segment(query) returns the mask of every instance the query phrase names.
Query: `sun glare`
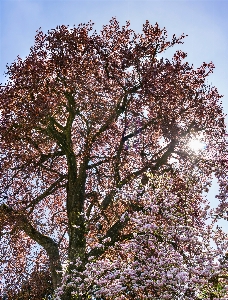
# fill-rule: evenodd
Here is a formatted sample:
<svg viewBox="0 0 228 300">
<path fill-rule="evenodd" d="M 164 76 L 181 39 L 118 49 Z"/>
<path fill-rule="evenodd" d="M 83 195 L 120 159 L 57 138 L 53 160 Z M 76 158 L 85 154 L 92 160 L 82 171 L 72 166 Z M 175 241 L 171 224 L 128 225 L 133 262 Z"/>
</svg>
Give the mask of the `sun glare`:
<svg viewBox="0 0 228 300">
<path fill-rule="evenodd" d="M 201 138 L 195 138 L 191 140 L 190 141 L 188 144 L 189 148 L 193 151 L 197 152 L 204 149 L 205 147 L 205 143 L 201 142 L 203 141 L 199 139 Z"/>
</svg>

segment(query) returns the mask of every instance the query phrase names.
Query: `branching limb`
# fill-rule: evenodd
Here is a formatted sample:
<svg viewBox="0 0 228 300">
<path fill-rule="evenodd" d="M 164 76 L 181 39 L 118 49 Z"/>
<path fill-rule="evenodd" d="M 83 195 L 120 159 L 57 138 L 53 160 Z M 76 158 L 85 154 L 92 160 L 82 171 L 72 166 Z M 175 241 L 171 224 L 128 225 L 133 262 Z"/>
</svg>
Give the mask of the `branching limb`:
<svg viewBox="0 0 228 300">
<path fill-rule="evenodd" d="M 41 194 L 34 199 L 30 204 L 26 206 L 26 210 L 27 209 L 31 207 L 30 213 L 32 212 L 35 206 L 36 205 L 45 198 L 50 195 L 51 195 L 57 190 L 61 187 L 60 184 L 65 178 L 66 177 L 62 175 L 62 176 L 52 184 Z"/>
<path fill-rule="evenodd" d="M 33 240 L 36 242 L 45 249 L 49 258 L 50 262 L 50 267 L 53 280 L 53 284 L 55 288 L 60 284 L 60 275 L 57 273 L 62 270 L 61 269 L 60 255 L 57 243 L 51 238 L 39 232 L 29 221 L 27 217 L 23 214 L 19 212 L 14 211 L 12 208 L 4 204 L 3 203 L 0 207 L 0 214 L 4 214 L 8 216 L 9 218 L 13 218 L 15 221 L 18 228 L 23 231 Z"/>
</svg>

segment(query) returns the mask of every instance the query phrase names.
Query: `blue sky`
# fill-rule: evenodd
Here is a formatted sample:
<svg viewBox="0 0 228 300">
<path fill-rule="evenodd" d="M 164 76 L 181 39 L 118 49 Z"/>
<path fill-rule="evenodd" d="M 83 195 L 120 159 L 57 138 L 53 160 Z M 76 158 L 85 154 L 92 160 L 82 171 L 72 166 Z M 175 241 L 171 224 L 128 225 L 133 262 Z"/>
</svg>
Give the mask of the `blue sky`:
<svg viewBox="0 0 228 300">
<path fill-rule="evenodd" d="M 216 0 L 212 1 L 208 0 L 149 0 L 145 1 L 141 0 L 114 0 L 116 1 L 108 0 L 70 0 L 0 0 L 0 83 L 5 83 L 6 80 L 3 74 L 6 69 L 6 64 L 14 61 L 18 55 L 23 58 L 28 55 L 30 47 L 34 44 L 34 38 L 36 31 L 41 27 L 44 32 L 62 24 L 72 26 L 81 23 L 86 23 L 91 19 L 95 24 L 94 29 L 100 30 L 103 25 L 107 24 L 114 15 L 120 23 L 120 25 L 124 25 L 126 20 L 130 20 L 131 24 L 131 28 L 137 32 L 141 32 L 143 23 L 147 20 L 153 25 L 157 21 L 160 27 L 166 27 L 170 38 L 174 33 L 178 36 L 183 33 L 188 34 L 183 45 L 176 46 L 167 56 L 168 56 L 176 50 L 180 49 L 188 53 L 187 61 L 198 67 L 204 62 L 214 61 L 215 67 L 214 73 L 209 78 L 208 83 L 211 83 L 217 87 L 220 93 L 224 95 L 223 102 L 224 110 L 228 115 L 228 61 L 227 57 L 228 51 L 228 0 Z M 216 203 L 213 196 L 216 193 L 217 187 L 215 183 L 210 190 L 210 197 L 214 207 Z M 223 222 L 223 225 L 228 228 L 228 223 Z"/>
</svg>

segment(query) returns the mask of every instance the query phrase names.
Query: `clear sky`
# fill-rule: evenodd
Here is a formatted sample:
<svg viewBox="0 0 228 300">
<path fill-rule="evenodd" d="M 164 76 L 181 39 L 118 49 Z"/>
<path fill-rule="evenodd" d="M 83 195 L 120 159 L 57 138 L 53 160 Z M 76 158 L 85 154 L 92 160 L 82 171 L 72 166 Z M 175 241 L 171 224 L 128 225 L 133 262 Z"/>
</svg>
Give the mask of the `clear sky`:
<svg viewBox="0 0 228 300">
<path fill-rule="evenodd" d="M 166 27 L 169 36 L 171 37 L 174 33 L 178 36 L 183 33 L 188 34 L 183 45 L 176 46 L 172 51 L 180 49 L 188 53 L 187 61 L 198 67 L 204 62 L 208 62 L 212 61 L 215 65 L 214 73 L 209 78 L 208 83 L 216 86 L 220 94 L 224 95 L 223 104 L 225 112 L 228 113 L 228 61 L 227 57 L 228 53 L 228 0 L 150 0 L 81 0 L 0 0 L 0 83 L 5 83 L 4 71 L 6 71 L 6 63 L 10 64 L 16 59 L 17 55 L 24 58 L 28 55 L 30 47 L 34 44 L 34 37 L 36 32 L 40 27 L 45 32 L 56 27 L 63 24 L 72 26 L 81 23 L 87 23 L 90 19 L 95 23 L 94 28 L 100 30 L 102 26 L 108 24 L 109 20 L 115 16 L 122 27 L 128 19 L 130 20 L 132 29 L 139 33 L 142 29 L 142 26 L 147 19 L 152 25 L 157 21 L 160 27 Z M 213 196 L 216 193 L 217 187 L 215 183 L 210 191 L 210 199 L 214 207 L 216 203 Z M 223 221 L 223 225 L 228 229 L 228 223 Z"/>
</svg>

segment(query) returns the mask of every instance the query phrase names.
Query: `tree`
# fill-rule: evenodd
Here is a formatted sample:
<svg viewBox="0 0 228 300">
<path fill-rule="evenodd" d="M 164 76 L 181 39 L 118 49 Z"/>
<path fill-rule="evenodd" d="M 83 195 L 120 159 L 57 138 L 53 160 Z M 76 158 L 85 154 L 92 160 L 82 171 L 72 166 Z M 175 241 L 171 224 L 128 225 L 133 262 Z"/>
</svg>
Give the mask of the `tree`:
<svg viewBox="0 0 228 300">
<path fill-rule="evenodd" d="M 8 82 L 0 91 L 1 123 L 1 162 L 1 204 L 0 208 L 1 228 L 1 259 L 6 289 L 15 285 L 19 286 L 33 274 L 49 268 L 56 299 L 200 299 L 205 296 L 214 298 L 212 289 L 216 289 L 215 278 L 220 282 L 220 294 L 224 293 L 227 263 L 224 256 L 227 249 L 226 236 L 220 228 L 215 229 L 209 221 L 211 214 L 204 192 L 208 190 L 214 173 L 221 185 L 219 197 L 221 204 L 216 213 L 222 217 L 226 203 L 227 145 L 223 111 L 217 89 L 206 84 L 206 78 L 213 71 L 214 65 L 210 63 L 195 69 L 184 61 L 188 54 L 177 50 L 171 60 L 160 58 L 163 51 L 183 42 L 184 35 L 178 38 L 174 34 L 170 42 L 165 29 L 160 29 L 157 23 L 152 27 L 147 20 L 143 27 L 143 34 L 137 34 L 131 29 L 128 21 L 121 29 L 114 17 L 100 34 L 90 32 L 93 26 L 91 22 L 70 29 L 66 26 L 60 26 L 46 34 L 39 30 L 29 54 L 23 61 L 20 57 L 7 68 Z M 197 138 L 205 145 L 201 150 L 195 151 L 189 147 L 189 142 Z M 39 286 L 32 284 L 35 294 Z M 211 246 L 211 239 L 216 246 Z"/>
</svg>

